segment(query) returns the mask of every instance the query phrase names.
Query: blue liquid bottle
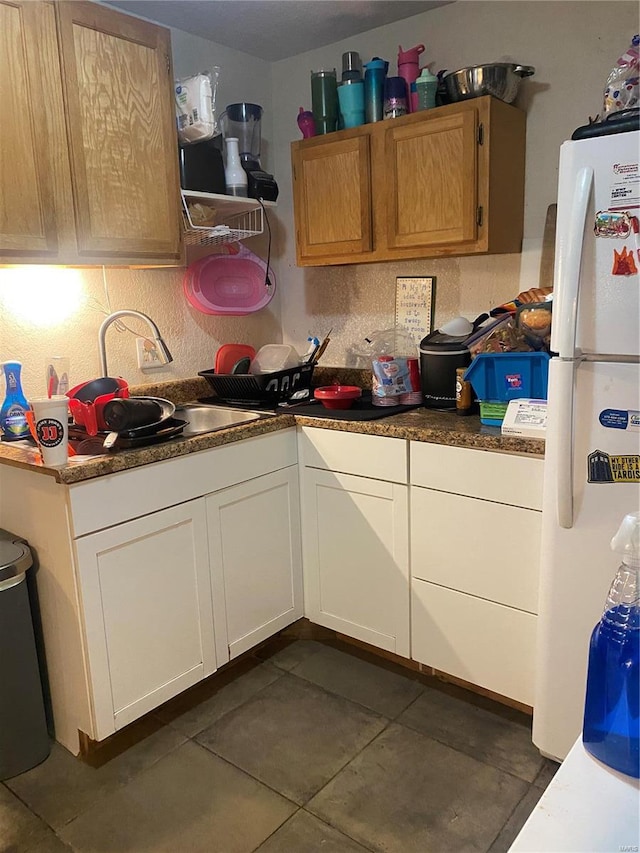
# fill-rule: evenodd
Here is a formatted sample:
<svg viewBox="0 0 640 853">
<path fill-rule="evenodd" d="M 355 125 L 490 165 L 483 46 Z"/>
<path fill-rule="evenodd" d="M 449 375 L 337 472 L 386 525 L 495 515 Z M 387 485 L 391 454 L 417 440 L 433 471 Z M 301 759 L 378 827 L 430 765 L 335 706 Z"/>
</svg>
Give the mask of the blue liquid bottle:
<svg viewBox="0 0 640 853">
<path fill-rule="evenodd" d="M 6 383 L 6 395 L 0 411 L 0 430 L 2 430 L 2 440 L 9 441 L 22 439 L 29 436 L 30 432 L 26 417 L 26 412 L 30 408 L 22 390 L 20 376 L 22 365 L 18 362 L 6 362 L 3 366 Z"/>
<path fill-rule="evenodd" d="M 611 587 L 601 620 L 592 633 L 590 644 L 583 735 L 584 746 L 595 757 L 612 768 L 635 778 L 640 778 L 640 512 L 626 516 L 611 543 L 612 550 L 624 552 L 623 560 Z"/>
</svg>

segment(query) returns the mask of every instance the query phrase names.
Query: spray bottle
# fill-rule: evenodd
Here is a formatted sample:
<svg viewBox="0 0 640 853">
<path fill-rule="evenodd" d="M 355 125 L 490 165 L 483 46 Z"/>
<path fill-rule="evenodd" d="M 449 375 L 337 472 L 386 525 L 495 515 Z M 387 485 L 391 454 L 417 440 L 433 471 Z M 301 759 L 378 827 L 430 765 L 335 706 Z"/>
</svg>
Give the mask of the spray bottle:
<svg viewBox="0 0 640 853">
<path fill-rule="evenodd" d="M 26 415 L 29 405 L 22 391 L 20 376 L 22 366 L 20 362 L 7 362 L 2 365 L 4 370 L 6 385 L 6 395 L 0 411 L 0 428 L 3 434 L 1 438 L 5 441 L 18 440 L 29 436 L 30 430 L 26 419 Z"/>
<path fill-rule="evenodd" d="M 611 549 L 623 553 L 622 561 L 609 592 L 603 616 L 592 632 L 590 644 L 583 735 L 584 747 L 595 757 L 616 770 L 636 778 L 640 776 L 640 512 L 626 515 L 617 533 L 611 541 Z"/>
</svg>

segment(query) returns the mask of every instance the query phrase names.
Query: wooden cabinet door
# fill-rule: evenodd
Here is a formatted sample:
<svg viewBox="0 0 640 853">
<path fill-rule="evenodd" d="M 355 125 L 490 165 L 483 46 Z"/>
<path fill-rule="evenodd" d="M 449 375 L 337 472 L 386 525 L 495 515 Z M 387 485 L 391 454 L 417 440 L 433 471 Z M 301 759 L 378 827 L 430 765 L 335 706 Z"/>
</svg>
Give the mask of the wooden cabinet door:
<svg viewBox="0 0 640 853">
<path fill-rule="evenodd" d="M 55 261 L 59 246 L 59 228 L 58 207 L 63 201 L 56 192 L 54 169 L 68 167 L 55 21 L 53 6 L 47 3 L 13 0 L 0 1 L 0 262 L 15 262 L 34 260 Z M 47 119 L 55 112 L 56 121 L 49 127 Z"/>
<path fill-rule="evenodd" d="M 402 485 L 305 467 L 302 476 L 303 560 L 305 580 L 305 613 L 311 621 L 404 657 L 409 657 L 409 631 L 408 488 Z"/>
<path fill-rule="evenodd" d="M 206 498 L 214 614 L 216 630 L 216 645 L 219 663 L 232 659 L 279 631 L 303 615 L 302 569 L 299 494 L 297 466 L 293 466 L 223 490 Z"/>
<path fill-rule="evenodd" d="M 174 263 L 180 259 L 179 186 L 169 31 L 93 3 L 63 2 L 57 4 L 64 87 L 72 168 L 79 257 L 89 263 L 96 259 L 133 263 L 160 262 Z"/>
<path fill-rule="evenodd" d="M 323 256 L 341 257 L 361 254 L 372 251 L 372 238 L 370 140 L 368 134 L 363 133 L 354 137 L 337 141 L 323 141 L 301 147 L 294 143 L 292 150 L 296 240 L 298 262 Z"/>
<path fill-rule="evenodd" d="M 95 737 L 99 741 L 215 671 L 216 665 L 204 499 L 197 499 L 84 537 L 76 541 L 81 607 L 84 617 L 86 647 L 95 721 Z"/>
<path fill-rule="evenodd" d="M 467 109 L 456 114 L 426 119 L 394 127 L 392 122 L 386 131 L 385 148 L 385 174 L 377 177 L 385 183 L 384 203 L 387 226 L 388 248 L 407 248 L 470 243 L 476 239 L 477 221 L 477 114 L 475 110 Z"/>
</svg>

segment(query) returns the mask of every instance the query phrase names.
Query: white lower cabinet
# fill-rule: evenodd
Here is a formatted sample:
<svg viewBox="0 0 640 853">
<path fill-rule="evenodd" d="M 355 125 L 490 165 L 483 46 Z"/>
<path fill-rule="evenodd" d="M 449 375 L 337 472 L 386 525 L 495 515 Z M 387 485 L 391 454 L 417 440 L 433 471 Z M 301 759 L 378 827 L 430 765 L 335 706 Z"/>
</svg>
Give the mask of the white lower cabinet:
<svg viewBox="0 0 640 853">
<path fill-rule="evenodd" d="M 79 750 L 78 732 L 100 741 L 304 615 L 313 622 L 531 706 L 532 702 L 543 460 L 336 430 L 303 427 L 275 432 L 66 487 L 36 472 L 5 466 L 0 499 L 2 524 L 30 542 L 39 556 L 38 586 L 57 739 L 75 753 Z"/>
<path fill-rule="evenodd" d="M 301 471 L 301 478 L 305 612 L 311 621 L 404 657 L 410 657 L 409 639 L 408 490 L 406 484 L 322 469 L 305 464 Z M 406 444 L 401 440 L 311 429 L 305 429 L 301 438 L 302 461 L 321 466 L 331 464 L 343 471 L 371 470 L 406 481 Z"/>
<path fill-rule="evenodd" d="M 412 657 L 421 663 L 527 705 L 534 704 L 534 667 L 540 543 L 543 460 L 468 449 L 411 443 L 411 498 Z"/>
<path fill-rule="evenodd" d="M 294 466 L 221 491 L 205 498 L 212 577 L 213 604 L 216 629 L 218 664 L 226 662 L 271 636 L 303 615 L 300 526 L 300 511 L 298 469 Z"/>
<path fill-rule="evenodd" d="M 536 616 L 516 609 L 414 578 L 412 582 L 412 647 L 414 659 L 468 682 L 528 705 L 533 705 Z"/>
<path fill-rule="evenodd" d="M 76 539 L 79 584 L 94 721 L 93 739 L 100 740 L 207 676 L 222 665 L 303 616 L 299 486 L 296 464 L 175 506 Z"/>
<path fill-rule="evenodd" d="M 80 593 L 84 617 L 87 658 L 95 719 L 94 739 L 101 740 L 213 672 L 216 666 L 205 509 L 205 499 L 198 499 L 84 537 L 76 542 Z"/>
<path fill-rule="evenodd" d="M 56 736 L 71 752 L 78 753 L 83 736 L 100 741 L 207 676 L 229 660 L 299 618 L 303 611 L 297 436 L 292 428 L 66 486 L 38 473 L 9 467 L 6 486 L 14 501 L 0 493 L 1 518 L 36 549 L 40 559 L 38 583 Z"/>
</svg>

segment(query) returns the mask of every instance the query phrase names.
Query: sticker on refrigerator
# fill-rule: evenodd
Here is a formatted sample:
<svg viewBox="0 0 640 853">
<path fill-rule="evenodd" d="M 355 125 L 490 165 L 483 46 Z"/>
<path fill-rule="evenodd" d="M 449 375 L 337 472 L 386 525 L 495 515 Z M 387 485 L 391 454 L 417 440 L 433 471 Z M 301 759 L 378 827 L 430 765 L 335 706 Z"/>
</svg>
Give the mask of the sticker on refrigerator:
<svg viewBox="0 0 640 853">
<path fill-rule="evenodd" d="M 596 450 L 588 455 L 588 471 L 587 482 L 592 483 L 640 483 L 640 455 L 636 454 L 628 455 L 612 455 L 600 450 Z"/>
<path fill-rule="evenodd" d="M 613 210 L 626 210 L 640 207 L 640 171 L 638 162 L 613 164 L 610 188 L 610 202 L 609 207 Z"/>
<path fill-rule="evenodd" d="M 600 412 L 599 417 L 599 421 L 602 426 L 607 428 L 627 430 L 628 429 L 640 430 L 640 411 L 634 411 L 611 409 L 605 409 Z"/>
<path fill-rule="evenodd" d="M 627 211 L 623 212 L 615 211 L 598 211 L 595 216 L 594 233 L 596 237 L 602 237 L 622 239 L 628 238 L 632 232 L 635 234 L 640 231 L 640 221 L 637 216 L 632 215 Z"/>
<path fill-rule="evenodd" d="M 614 257 L 611 275 L 616 276 L 625 276 L 637 274 L 638 270 L 635 263 L 633 251 L 629 251 L 625 245 L 620 253 L 614 249 Z"/>
</svg>

